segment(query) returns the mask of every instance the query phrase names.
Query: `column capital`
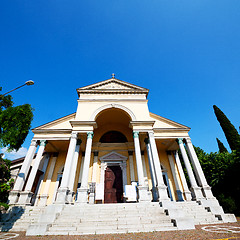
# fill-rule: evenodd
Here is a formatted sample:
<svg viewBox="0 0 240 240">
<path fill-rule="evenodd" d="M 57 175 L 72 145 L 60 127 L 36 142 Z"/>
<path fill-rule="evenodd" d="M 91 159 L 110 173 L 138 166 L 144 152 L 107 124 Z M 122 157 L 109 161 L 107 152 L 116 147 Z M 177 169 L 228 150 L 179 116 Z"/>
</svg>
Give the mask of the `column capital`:
<svg viewBox="0 0 240 240">
<path fill-rule="evenodd" d="M 32 139 L 31 142 L 30 146 L 36 146 L 38 142 L 36 141 L 38 140 Z"/>
<path fill-rule="evenodd" d="M 94 155 L 94 156 L 98 156 L 99 151 L 98 153 L 98 151 L 93 151 Z"/>
<path fill-rule="evenodd" d="M 40 140 L 40 144 L 38 145 L 43 146 L 45 147 L 47 143 L 47 140 Z"/>
<path fill-rule="evenodd" d="M 74 131 L 71 133 L 71 138 L 77 139 L 78 132 Z"/>
<path fill-rule="evenodd" d="M 133 138 L 139 138 L 139 132 L 137 131 L 133 131 Z"/>
<path fill-rule="evenodd" d="M 154 137 L 154 131 L 148 131 L 149 138 L 150 137 Z"/>
<path fill-rule="evenodd" d="M 172 153 L 173 152 L 169 150 L 165 152 L 168 154 L 166 155 L 171 155 Z"/>
<path fill-rule="evenodd" d="M 58 154 L 58 152 L 54 152 L 53 155 L 53 157 L 58 157 L 59 152 Z"/>
<path fill-rule="evenodd" d="M 185 138 L 186 143 L 192 143 L 191 140 L 191 138 Z"/>
<path fill-rule="evenodd" d="M 128 153 L 131 157 L 133 155 L 133 151 L 128 151 Z"/>
<path fill-rule="evenodd" d="M 183 138 L 180 138 L 176 139 L 177 143 L 179 144 L 183 144 Z"/>
<path fill-rule="evenodd" d="M 87 138 L 91 138 L 92 140 L 94 133 L 92 131 L 91 132 L 87 132 Z"/>
</svg>

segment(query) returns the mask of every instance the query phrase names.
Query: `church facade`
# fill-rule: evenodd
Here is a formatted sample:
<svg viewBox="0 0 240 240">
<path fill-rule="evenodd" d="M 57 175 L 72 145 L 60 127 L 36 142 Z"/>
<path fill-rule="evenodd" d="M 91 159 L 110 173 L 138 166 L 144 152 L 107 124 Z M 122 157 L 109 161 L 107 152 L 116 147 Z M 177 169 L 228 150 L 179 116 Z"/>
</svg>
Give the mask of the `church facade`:
<svg viewBox="0 0 240 240">
<path fill-rule="evenodd" d="M 76 206 L 122 203 L 144 203 L 159 202 L 161 207 L 168 210 L 171 218 L 177 218 L 176 214 L 177 208 L 175 203 L 182 202 L 196 202 L 202 205 L 220 219 L 225 222 L 235 221 L 234 216 L 226 215 L 212 193 L 211 188 L 208 184 L 188 133 L 191 128 L 149 112 L 147 97 L 149 90 L 117 79 L 113 75 L 111 79 L 77 89 L 78 97 L 78 110 L 74 113 L 33 129 L 34 136 L 15 183 L 9 197 L 9 202 L 14 206 L 57 206 L 69 204 Z M 187 182 L 184 172 L 184 166 L 187 172 L 189 182 Z M 179 152 L 181 153 L 182 161 L 180 161 Z"/>
</svg>

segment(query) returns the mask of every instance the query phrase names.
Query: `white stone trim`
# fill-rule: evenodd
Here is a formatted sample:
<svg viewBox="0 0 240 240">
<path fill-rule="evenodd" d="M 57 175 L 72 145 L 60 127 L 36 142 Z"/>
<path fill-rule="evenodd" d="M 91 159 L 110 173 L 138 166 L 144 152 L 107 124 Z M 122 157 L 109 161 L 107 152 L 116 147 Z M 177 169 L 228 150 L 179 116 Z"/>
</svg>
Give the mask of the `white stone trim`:
<svg viewBox="0 0 240 240">
<path fill-rule="evenodd" d="M 102 106 L 97 109 L 92 115 L 90 119 L 90 121 L 95 121 L 99 113 L 103 111 L 103 110 L 115 108 L 120 109 L 124 111 L 130 116 L 131 120 L 132 121 L 136 121 L 136 117 L 132 111 L 128 108 L 122 105 L 116 104 L 109 104 Z"/>
</svg>

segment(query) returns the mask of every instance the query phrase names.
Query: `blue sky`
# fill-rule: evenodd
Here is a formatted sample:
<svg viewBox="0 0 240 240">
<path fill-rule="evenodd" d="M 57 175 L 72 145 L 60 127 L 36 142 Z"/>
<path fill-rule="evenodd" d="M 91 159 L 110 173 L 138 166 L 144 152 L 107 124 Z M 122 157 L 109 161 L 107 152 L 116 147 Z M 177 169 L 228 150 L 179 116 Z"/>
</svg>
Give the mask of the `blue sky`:
<svg viewBox="0 0 240 240">
<path fill-rule="evenodd" d="M 132 0 L 110 1 L 103 0 L 81 1 L 77 0 L 67 1 L 60 0 L 56 1 L 32 1 L 17 0 L 13 1 L 0 1 L 0 84 L 3 88 L 3 92 L 10 90 L 30 79 L 35 80 L 35 85 L 20 89 L 12 93 L 16 105 L 30 103 L 35 110 L 32 128 L 76 111 L 77 103 L 77 88 L 110 78 L 113 72 L 117 78 L 149 89 L 149 110 L 154 113 L 191 127 L 190 135 L 194 144 L 202 148 L 207 152 L 217 151 L 216 136 L 228 146 L 221 129 L 214 115 L 212 105 L 216 104 L 227 116 L 238 129 L 240 116 L 240 17 L 240 0 L 217 0 L 213 1 L 205 0 L 178 0 L 173 1 L 165 0 Z M 28 148 L 33 134 L 31 132 L 22 147 Z"/>
</svg>

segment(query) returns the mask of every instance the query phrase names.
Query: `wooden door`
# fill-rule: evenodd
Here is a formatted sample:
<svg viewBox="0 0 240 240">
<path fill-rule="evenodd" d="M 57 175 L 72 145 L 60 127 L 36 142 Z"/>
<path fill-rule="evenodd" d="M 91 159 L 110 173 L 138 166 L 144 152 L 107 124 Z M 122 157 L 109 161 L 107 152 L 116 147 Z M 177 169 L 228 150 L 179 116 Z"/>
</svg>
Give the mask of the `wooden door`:
<svg viewBox="0 0 240 240">
<path fill-rule="evenodd" d="M 123 202 L 123 191 L 122 172 L 120 166 L 110 166 L 109 168 L 108 166 L 105 172 L 105 179 L 104 198 L 104 203 L 119 203 Z"/>
</svg>

